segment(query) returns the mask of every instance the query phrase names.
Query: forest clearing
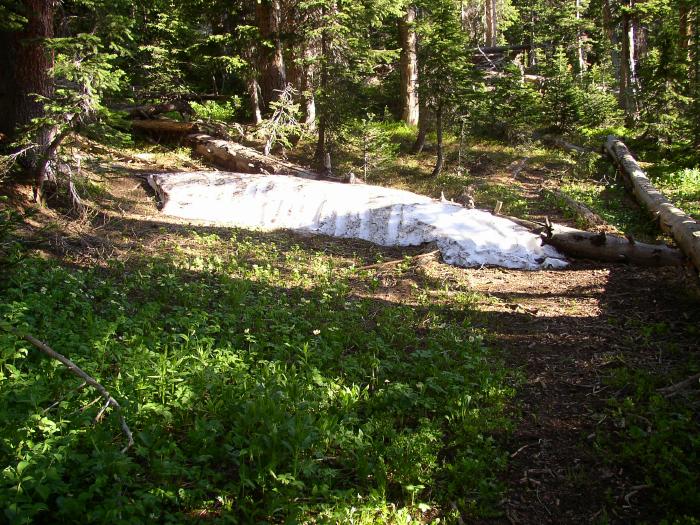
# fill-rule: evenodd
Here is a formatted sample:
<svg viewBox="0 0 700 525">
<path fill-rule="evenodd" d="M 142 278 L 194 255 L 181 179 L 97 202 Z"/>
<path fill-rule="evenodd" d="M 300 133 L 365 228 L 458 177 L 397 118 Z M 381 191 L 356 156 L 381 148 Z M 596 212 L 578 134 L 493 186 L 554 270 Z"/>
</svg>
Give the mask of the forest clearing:
<svg viewBox="0 0 700 525">
<path fill-rule="evenodd" d="M 0 6 L 0 522 L 11 523 L 446 523 L 450 524 L 629 523 L 700 523 L 700 5 L 694 0 L 579 0 L 563 2 L 473 0 L 161 1 L 130 2 L 2 0 Z"/>
</svg>

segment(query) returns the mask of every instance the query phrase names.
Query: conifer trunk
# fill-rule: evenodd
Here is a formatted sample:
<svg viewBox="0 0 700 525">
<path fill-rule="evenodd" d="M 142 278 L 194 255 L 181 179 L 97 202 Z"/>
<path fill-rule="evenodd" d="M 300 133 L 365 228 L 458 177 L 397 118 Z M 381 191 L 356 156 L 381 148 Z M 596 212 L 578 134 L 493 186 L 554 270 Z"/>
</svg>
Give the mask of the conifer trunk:
<svg viewBox="0 0 700 525">
<path fill-rule="evenodd" d="M 247 84 L 250 106 L 253 122 L 257 126 L 262 122 L 262 118 L 260 100 L 259 94 L 260 92 L 260 88 L 257 79 L 253 77 L 248 79 Z"/>
<path fill-rule="evenodd" d="M 580 27 L 577 27 L 577 34 L 576 38 L 577 42 L 577 56 L 579 73 L 579 77 L 582 78 L 586 70 L 586 63 L 584 51 L 583 46 L 583 36 L 580 30 Z M 581 0 L 575 0 L 576 17 L 577 25 L 580 24 L 581 16 Z"/>
<path fill-rule="evenodd" d="M 619 38 L 617 33 L 613 24 L 611 7 L 610 6 L 610 0 L 604 0 L 602 8 L 603 22 L 604 30 L 609 42 L 611 59 L 613 69 L 619 85 L 620 83 L 621 75 L 620 58 L 620 54 L 618 50 Z"/>
<path fill-rule="evenodd" d="M 495 47 L 497 44 L 497 0 L 485 0 L 485 45 L 488 47 Z"/>
<path fill-rule="evenodd" d="M 417 87 L 418 77 L 417 50 L 417 40 L 414 26 L 416 19 L 416 11 L 415 6 L 411 5 L 407 8 L 407 12 L 399 24 L 402 48 L 401 53 L 401 83 L 402 105 L 402 119 L 406 124 L 414 126 L 418 124 L 419 120 L 419 108 Z"/>
<path fill-rule="evenodd" d="M 50 70 L 53 64 L 52 56 L 45 47 L 45 39 L 53 37 L 53 22 L 54 4 L 53 0 L 23 0 L 23 11 L 28 21 L 21 30 L 12 32 L 0 32 L 0 131 L 10 137 L 14 136 L 19 128 L 28 124 L 32 119 L 40 117 L 44 114 L 43 103 L 37 100 L 35 95 L 50 96 L 52 92 L 52 84 L 50 76 Z M 44 130 L 36 139 L 41 146 L 48 146 L 51 140 L 51 130 Z"/>
<path fill-rule="evenodd" d="M 259 68 L 261 77 L 260 84 L 262 99 L 262 106 L 265 110 L 269 109 L 269 104 L 277 99 L 286 86 L 286 71 L 282 43 L 280 35 L 281 15 L 280 0 L 263 0 L 256 6 L 256 19 L 261 38 L 271 43 L 272 47 L 263 45 L 259 46 L 260 60 Z"/>
<path fill-rule="evenodd" d="M 329 76 L 328 63 L 330 59 L 330 36 L 328 30 L 324 29 L 321 34 L 321 81 L 322 102 L 321 111 L 318 117 L 318 136 L 314 158 L 316 163 L 320 165 L 324 165 L 327 151 L 327 135 L 329 103 L 327 90 L 329 85 Z M 328 8 L 324 5 L 321 9 L 321 19 L 324 24 L 328 23 L 327 17 L 329 12 Z M 335 12 L 335 4 L 330 7 L 331 12 Z"/>
<path fill-rule="evenodd" d="M 310 130 L 316 129 L 316 105 L 314 91 L 315 87 L 314 82 L 315 65 L 313 62 L 317 55 L 317 49 L 313 42 L 308 42 L 304 44 L 303 54 L 304 62 L 302 66 L 301 79 L 301 94 L 303 102 L 303 108 L 304 122 Z"/>
<path fill-rule="evenodd" d="M 418 154 L 422 152 L 425 146 L 426 139 L 429 126 L 429 110 L 424 100 L 426 98 L 422 96 L 419 100 L 419 126 L 416 140 L 411 150 L 413 154 Z"/>
<path fill-rule="evenodd" d="M 636 40 L 635 33 L 635 24 L 632 16 L 629 12 L 625 11 L 622 18 L 623 37 L 622 42 L 622 49 L 619 97 L 620 95 L 620 106 L 624 109 L 628 122 L 632 124 L 638 119 L 637 94 L 636 52 L 635 49 Z M 634 7 L 634 0 L 629 0 L 627 7 L 631 8 Z"/>
<path fill-rule="evenodd" d="M 694 6 L 693 25 L 693 42 L 691 68 L 690 67 L 693 76 L 691 80 L 691 91 L 693 99 L 693 114 L 695 115 L 694 124 L 694 146 L 700 149 L 700 5 Z"/>
</svg>

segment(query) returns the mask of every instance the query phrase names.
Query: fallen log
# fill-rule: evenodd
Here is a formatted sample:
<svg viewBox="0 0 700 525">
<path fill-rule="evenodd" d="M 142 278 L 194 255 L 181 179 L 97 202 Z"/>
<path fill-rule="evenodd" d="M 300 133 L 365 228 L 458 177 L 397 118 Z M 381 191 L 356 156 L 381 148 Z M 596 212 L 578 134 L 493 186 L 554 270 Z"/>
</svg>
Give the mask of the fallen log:
<svg viewBox="0 0 700 525">
<path fill-rule="evenodd" d="M 684 262 L 684 257 L 681 252 L 662 244 L 657 245 L 636 242 L 625 237 L 610 234 L 590 232 L 547 222 L 546 224 L 508 216 L 502 216 L 536 233 L 540 234 L 544 243 L 555 247 L 568 256 L 575 258 L 589 259 L 599 261 L 625 263 L 648 267 L 681 266 Z"/>
<path fill-rule="evenodd" d="M 598 153 L 594 150 L 586 147 L 571 143 L 559 137 L 547 134 L 541 135 L 537 133 L 533 133 L 534 138 L 539 139 L 543 144 L 557 147 L 566 151 L 580 154 L 593 153 Z"/>
<path fill-rule="evenodd" d="M 700 269 L 700 224 L 694 219 L 675 206 L 656 188 L 652 184 L 624 143 L 612 135 L 606 140 L 605 149 L 618 166 L 623 178 L 631 188 L 634 195 L 640 204 L 644 207 L 657 219 L 662 230 L 672 236 L 680 248 L 688 257 L 699 271 Z"/>
<path fill-rule="evenodd" d="M 544 193 L 549 193 L 557 199 L 562 201 L 579 217 L 589 226 L 593 227 L 606 225 L 606 221 L 583 204 L 575 200 L 565 193 L 557 189 L 542 188 Z"/>
<path fill-rule="evenodd" d="M 128 108 L 129 117 L 133 119 L 152 119 L 158 115 L 170 112 L 178 112 L 184 117 L 188 117 L 193 115 L 194 111 L 190 104 L 185 100 L 176 100 L 157 104 L 150 104 Z"/>
<path fill-rule="evenodd" d="M 294 164 L 276 159 L 262 154 L 253 149 L 234 142 L 223 140 L 201 133 L 195 133 L 187 136 L 187 141 L 192 147 L 196 153 L 221 168 L 230 171 L 247 173 L 280 174 L 291 175 L 313 180 L 331 180 L 331 178 L 321 175 Z M 338 181 L 341 179 L 332 178 Z"/>
<path fill-rule="evenodd" d="M 596 233 L 580 230 L 559 225 L 552 225 L 543 235 L 543 242 L 557 248 L 568 256 L 607 262 L 619 262 L 651 267 L 678 266 L 684 264 L 684 258 L 682 253 L 663 244 L 657 245 L 636 242 L 625 237 L 603 233 Z"/>
<path fill-rule="evenodd" d="M 193 132 L 197 130 L 197 124 L 190 122 L 183 122 L 167 119 L 155 119 L 153 120 L 133 120 L 131 123 L 132 129 L 145 132 L 149 132 L 161 134 L 178 135 L 185 135 Z"/>
</svg>

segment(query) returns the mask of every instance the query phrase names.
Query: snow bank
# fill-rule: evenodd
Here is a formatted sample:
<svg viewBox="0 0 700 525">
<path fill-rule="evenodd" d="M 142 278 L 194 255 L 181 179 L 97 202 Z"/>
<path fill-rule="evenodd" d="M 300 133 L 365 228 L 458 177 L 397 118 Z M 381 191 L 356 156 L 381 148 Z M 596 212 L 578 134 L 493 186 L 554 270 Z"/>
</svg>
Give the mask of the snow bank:
<svg viewBox="0 0 700 525">
<path fill-rule="evenodd" d="M 149 182 L 160 197 L 164 214 L 182 218 L 210 221 L 225 225 L 271 230 L 280 228 L 319 233 L 336 237 L 362 239 L 384 246 L 411 246 L 435 241 L 446 263 L 464 267 L 487 265 L 526 269 L 559 268 L 567 264 L 563 256 L 552 247 L 542 244 L 540 238 L 515 223 L 479 210 L 466 209 L 452 202 L 443 202 L 405 191 L 368 185 L 354 185 L 308 180 L 284 175 L 261 175 L 211 171 L 149 175 Z"/>
</svg>

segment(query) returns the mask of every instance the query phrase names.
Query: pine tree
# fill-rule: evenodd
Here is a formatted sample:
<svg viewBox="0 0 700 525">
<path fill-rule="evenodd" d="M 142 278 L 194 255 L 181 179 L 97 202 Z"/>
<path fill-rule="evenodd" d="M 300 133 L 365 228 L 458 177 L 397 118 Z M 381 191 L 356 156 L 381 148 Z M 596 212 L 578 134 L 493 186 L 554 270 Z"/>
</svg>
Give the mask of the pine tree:
<svg viewBox="0 0 700 525">
<path fill-rule="evenodd" d="M 467 50 L 467 41 L 461 27 L 460 13 L 452 0 L 425 1 L 421 4 L 422 15 L 418 30 L 420 38 L 419 61 L 419 72 L 420 80 L 419 94 L 426 106 L 435 113 L 437 141 L 437 156 L 433 175 L 440 175 L 444 165 L 443 134 L 451 111 L 467 94 L 468 88 L 473 80 Z"/>
</svg>

